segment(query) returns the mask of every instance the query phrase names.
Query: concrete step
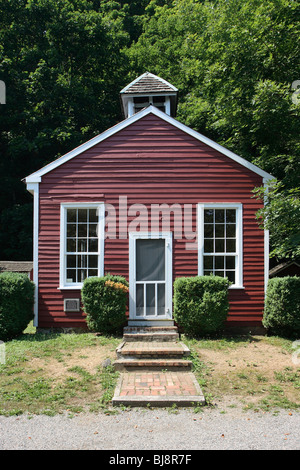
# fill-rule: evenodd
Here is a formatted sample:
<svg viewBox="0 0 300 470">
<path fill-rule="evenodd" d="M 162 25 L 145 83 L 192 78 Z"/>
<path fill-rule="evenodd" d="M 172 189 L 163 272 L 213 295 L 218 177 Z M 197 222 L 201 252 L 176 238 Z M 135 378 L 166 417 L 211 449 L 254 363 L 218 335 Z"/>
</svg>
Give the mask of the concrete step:
<svg viewBox="0 0 300 470">
<path fill-rule="evenodd" d="M 178 330 L 177 327 L 126 327 L 123 331 L 123 337 L 125 341 L 177 341 L 179 338 Z"/>
</svg>

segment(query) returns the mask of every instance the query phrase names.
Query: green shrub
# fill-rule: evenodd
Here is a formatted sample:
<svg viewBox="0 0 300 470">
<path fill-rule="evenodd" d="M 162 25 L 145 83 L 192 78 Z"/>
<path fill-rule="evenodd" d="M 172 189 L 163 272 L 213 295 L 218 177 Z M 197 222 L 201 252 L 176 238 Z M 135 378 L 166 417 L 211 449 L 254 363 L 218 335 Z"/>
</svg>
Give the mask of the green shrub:
<svg viewBox="0 0 300 470">
<path fill-rule="evenodd" d="M 229 281 L 225 278 L 214 276 L 195 276 L 197 277 L 181 278 L 176 279 L 174 283 L 174 318 L 179 326 L 183 327 L 185 333 L 190 336 L 202 336 L 216 333 L 223 327 L 227 317 L 229 309 L 228 294 Z"/>
<path fill-rule="evenodd" d="M 126 312 L 128 285 L 126 279 L 120 276 L 107 275 L 103 277 L 95 277 L 87 278 L 84 282 L 82 290 L 82 299 L 85 311 L 87 315 L 87 325 L 90 330 L 106 334 L 110 334 L 119 331 L 126 321 Z"/>
<path fill-rule="evenodd" d="M 286 277 L 270 279 L 268 283 L 263 320 L 263 325 L 268 329 L 271 334 L 290 337 L 299 337 L 300 331 L 300 277 L 292 277 L 288 276 Z"/>
<path fill-rule="evenodd" d="M 34 283 L 30 281 L 27 275 L 19 273 L 4 272 L 0 274 L 0 340 L 6 341 L 20 335 L 28 325 L 33 318 L 34 292 Z"/>
</svg>

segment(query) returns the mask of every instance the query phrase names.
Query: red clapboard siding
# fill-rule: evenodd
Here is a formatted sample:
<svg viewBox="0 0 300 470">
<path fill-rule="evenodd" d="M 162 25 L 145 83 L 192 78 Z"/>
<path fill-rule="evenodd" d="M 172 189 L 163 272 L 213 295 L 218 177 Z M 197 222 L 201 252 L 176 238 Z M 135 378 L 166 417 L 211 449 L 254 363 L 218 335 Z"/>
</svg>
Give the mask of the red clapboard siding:
<svg viewBox="0 0 300 470">
<path fill-rule="evenodd" d="M 59 291 L 60 209 L 61 202 L 104 202 L 115 206 L 117 217 L 119 212 L 119 196 L 127 196 L 128 207 L 137 203 L 146 205 L 149 215 L 151 204 L 193 204 L 193 231 L 196 231 L 196 205 L 200 202 L 241 202 L 243 206 L 243 261 L 244 289 L 230 290 L 230 303 L 229 324 L 261 324 L 264 298 L 264 233 L 259 228 L 254 216 L 260 205 L 253 197 L 253 187 L 262 186 L 262 178 L 248 169 L 157 117 L 150 114 L 65 163 L 43 176 L 40 186 L 39 267 L 39 327 L 62 326 L 85 326 L 85 316 L 82 312 L 69 314 L 63 311 L 63 298 L 80 298 L 80 291 Z M 128 239 L 109 239 L 105 239 L 105 272 L 129 276 Z M 173 277 L 197 275 L 198 258 L 196 250 L 186 250 L 185 244 L 187 240 L 183 238 L 173 241 Z M 127 217 L 128 225 L 138 214 L 133 213 Z M 117 234 L 122 226 L 117 224 Z"/>
</svg>

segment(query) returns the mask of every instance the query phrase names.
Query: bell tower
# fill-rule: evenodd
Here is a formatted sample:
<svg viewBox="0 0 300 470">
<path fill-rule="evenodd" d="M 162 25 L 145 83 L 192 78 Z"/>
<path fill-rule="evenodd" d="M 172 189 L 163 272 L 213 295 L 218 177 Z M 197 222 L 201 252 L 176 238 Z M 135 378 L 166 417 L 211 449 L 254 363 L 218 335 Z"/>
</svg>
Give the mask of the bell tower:
<svg viewBox="0 0 300 470">
<path fill-rule="evenodd" d="M 151 73 L 147 72 L 137 78 L 124 88 L 120 92 L 121 101 L 123 113 L 125 118 L 131 117 L 131 116 L 147 106 L 152 105 L 174 118 L 176 114 L 178 89 L 165 80 Z"/>
</svg>

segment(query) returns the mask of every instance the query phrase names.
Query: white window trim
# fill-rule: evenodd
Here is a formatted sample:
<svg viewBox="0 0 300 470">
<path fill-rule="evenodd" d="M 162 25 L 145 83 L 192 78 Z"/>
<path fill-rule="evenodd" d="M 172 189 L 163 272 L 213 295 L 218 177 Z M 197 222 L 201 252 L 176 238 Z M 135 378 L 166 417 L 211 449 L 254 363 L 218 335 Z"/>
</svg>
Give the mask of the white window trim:
<svg viewBox="0 0 300 470">
<path fill-rule="evenodd" d="M 136 252 L 136 239 L 165 239 L 166 243 L 166 263 L 165 267 L 166 277 L 166 313 L 163 319 L 172 319 L 172 232 L 130 232 L 129 235 L 129 311 L 130 319 L 139 320 L 151 320 L 161 318 L 156 316 L 136 316 L 135 282 Z"/>
<path fill-rule="evenodd" d="M 236 222 L 236 252 L 235 256 L 237 256 L 236 271 L 236 282 L 229 287 L 229 289 L 244 289 L 243 282 L 243 205 L 240 203 L 199 203 L 198 206 L 198 274 L 199 276 L 203 275 L 204 269 L 203 263 L 204 247 L 204 209 L 212 208 L 213 209 L 236 209 L 236 215 L 237 213 Z"/>
<path fill-rule="evenodd" d="M 100 202 L 96 203 L 61 203 L 60 220 L 60 282 L 59 289 L 64 290 L 80 290 L 84 283 L 73 283 L 71 284 L 66 282 L 66 239 L 67 209 L 98 209 L 99 218 L 98 231 L 98 276 L 104 276 L 104 239 L 105 217 L 105 206 L 104 202 Z"/>
</svg>

